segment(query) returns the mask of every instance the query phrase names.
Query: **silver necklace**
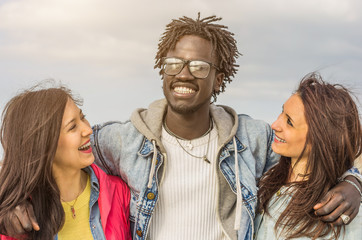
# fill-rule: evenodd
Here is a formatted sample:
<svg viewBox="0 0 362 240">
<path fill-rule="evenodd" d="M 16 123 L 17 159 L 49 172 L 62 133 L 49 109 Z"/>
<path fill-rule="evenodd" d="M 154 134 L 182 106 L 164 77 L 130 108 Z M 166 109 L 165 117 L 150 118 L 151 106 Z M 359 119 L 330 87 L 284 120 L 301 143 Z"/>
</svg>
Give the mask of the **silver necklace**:
<svg viewBox="0 0 362 240">
<path fill-rule="evenodd" d="M 207 148 L 205 155 L 201 156 L 197 156 L 187 151 L 184 147 L 179 141 L 179 139 L 186 141 L 190 141 L 189 142 L 187 145 L 187 146 L 191 151 L 193 147 L 192 143 L 191 145 L 191 140 L 188 140 L 178 136 L 168 129 L 165 119 L 164 122 L 164 127 L 167 133 L 174 137 L 179 145 L 183 150 L 185 152 L 189 155 L 196 158 L 201 159 L 203 159 L 205 162 L 210 163 L 210 162 L 207 157 L 208 152 L 209 150 L 209 146 L 211 135 L 211 131 L 213 127 L 213 122 L 211 118 L 210 119 L 210 128 L 200 137 L 203 137 L 207 135 L 207 134 L 209 135 L 208 139 Z"/>
</svg>

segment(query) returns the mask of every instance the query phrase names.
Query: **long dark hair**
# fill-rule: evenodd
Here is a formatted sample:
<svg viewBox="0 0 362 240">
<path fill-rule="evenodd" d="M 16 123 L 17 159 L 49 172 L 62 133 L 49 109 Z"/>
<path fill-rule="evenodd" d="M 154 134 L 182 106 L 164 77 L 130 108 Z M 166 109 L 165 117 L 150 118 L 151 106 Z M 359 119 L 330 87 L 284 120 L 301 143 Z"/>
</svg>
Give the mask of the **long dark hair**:
<svg viewBox="0 0 362 240">
<path fill-rule="evenodd" d="M 64 221 L 64 211 L 61 204 L 59 190 L 55 181 L 52 175 L 52 165 L 56 150 L 63 116 L 66 104 L 69 98 L 74 100 L 70 92 L 67 88 L 61 86 L 52 88 L 42 89 L 42 83 L 34 87 L 19 94 L 11 99 L 5 106 L 2 116 L 1 136 L 0 137 L 1 143 L 4 149 L 4 156 L 2 168 L 0 172 L 0 217 L 6 216 L 9 211 L 14 209 L 18 205 L 30 199 L 37 219 L 41 230 L 29 232 L 28 239 L 52 239 L 62 226 Z"/>
<path fill-rule="evenodd" d="M 258 193 L 261 208 L 268 213 L 268 204 L 274 193 L 278 191 L 281 186 L 285 185 L 292 186 L 293 196 L 287 206 L 278 219 L 275 227 L 275 231 L 283 232 L 289 239 L 304 236 L 312 238 L 322 237 L 332 233 L 335 239 L 341 234 L 341 227 L 336 227 L 320 220 L 313 212 L 313 206 L 326 194 L 329 189 L 337 184 L 343 173 L 353 166 L 353 162 L 362 152 L 362 138 L 361 125 L 357 107 L 351 96 L 351 92 L 340 84 L 329 84 L 323 81 L 319 73 L 310 73 L 302 79 L 296 92 L 302 100 L 304 107 L 306 120 L 308 127 L 305 146 L 310 146 L 310 152 L 308 157 L 306 177 L 303 181 L 286 184 L 292 169 L 290 158 L 282 156 L 279 163 L 267 172 L 262 178 L 259 184 L 260 189 Z"/>
</svg>

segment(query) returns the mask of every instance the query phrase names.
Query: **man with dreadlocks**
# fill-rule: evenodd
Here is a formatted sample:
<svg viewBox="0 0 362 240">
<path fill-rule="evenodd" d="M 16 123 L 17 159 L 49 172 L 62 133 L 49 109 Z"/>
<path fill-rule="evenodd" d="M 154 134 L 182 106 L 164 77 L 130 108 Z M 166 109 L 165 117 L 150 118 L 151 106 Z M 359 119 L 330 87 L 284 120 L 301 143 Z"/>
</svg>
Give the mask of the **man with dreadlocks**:
<svg viewBox="0 0 362 240">
<path fill-rule="evenodd" d="M 163 90 L 165 99 L 154 102 L 146 109 L 139 109 L 134 112 L 129 123 L 108 123 L 94 127 L 93 149 L 99 164 L 110 173 L 121 175 L 130 187 L 132 195 L 131 206 L 131 220 L 134 224 L 134 239 L 196 239 L 252 239 L 257 194 L 256 179 L 279 160 L 279 156 L 272 152 L 271 145 L 274 136 L 269 125 L 261 121 L 256 121 L 245 115 L 238 115 L 229 107 L 210 104 L 212 96 L 214 103 L 218 94 L 225 91 L 226 83 L 231 81 L 237 70 L 236 59 L 239 55 L 233 34 L 227 30 L 226 26 L 215 24 L 222 19 L 212 16 L 201 19 L 199 14 L 196 20 L 186 17 L 174 20 L 166 26 L 166 30 L 160 40 L 156 57 L 155 68 L 159 68 L 163 81 Z M 350 185 L 349 191 L 355 192 L 354 206 L 359 207 L 358 192 Z"/>
<path fill-rule="evenodd" d="M 238 115 L 229 107 L 210 104 L 212 96 L 214 103 L 218 94 L 225 91 L 226 83 L 231 81 L 237 70 L 236 59 L 239 55 L 233 35 L 226 26 L 215 24 L 221 19 L 214 16 L 200 19 L 200 13 L 196 20 L 186 17 L 174 20 L 168 25 L 160 40 L 156 57 L 155 68 L 160 68 L 165 99 L 153 102 L 148 109 L 138 109 L 131 115 L 131 121 L 123 122 L 111 122 L 94 126 L 93 131 L 92 145 L 97 164 L 110 174 L 121 176 L 131 189 L 130 217 L 134 239 L 181 239 L 208 239 L 252 239 L 257 194 L 256 179 L 279 160 L 279 156 L 273 153 L 271 147 L 273 134 L 269 125 L 261 121 L 256 121 L 245 115 Z M 334 199 L 342 199 L 341 195 L 356 197 L 342 203 L 349 205 L 360 206 L 353 187 L 343 188 L 343 193 L 334 192 Z M 340 208 L 343 213 L 346 206 Z"/>
</svg>

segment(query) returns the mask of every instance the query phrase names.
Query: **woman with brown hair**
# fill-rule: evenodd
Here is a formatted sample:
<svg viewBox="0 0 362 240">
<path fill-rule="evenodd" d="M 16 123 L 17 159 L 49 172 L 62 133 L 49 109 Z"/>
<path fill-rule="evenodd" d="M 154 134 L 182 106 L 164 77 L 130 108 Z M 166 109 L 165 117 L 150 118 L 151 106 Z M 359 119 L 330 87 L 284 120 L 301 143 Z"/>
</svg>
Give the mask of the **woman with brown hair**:
<svg viewBox="0 0 362 240">
<path fill-rule="evenodd" d="M 76 104 L 80 104 L 65 87 L 59 87 L 42 89 L 37 86 L 14 97 L 6 105 L 3 114 L 0 139 L 4 149 L 4 158 L 2 168 L 0 172 L 0 216 L 5 216 L 7 212 L 26 201 L 31 201 L 37 221 L 41 227 L 33 226 L 37 231 L 32 231 L 27 235 L 18 237 L 29 239 L 130 239 L 129 207 L 130 193 L 126 185 L 120 178 L 106 175 L 103 171 L 93 164 L 94 158 L 90 144 L 90 137 L 92 130 L 85 116 Z M 0 235 L 0 239 L 10 239 L 12 238 Z"/>
<path fill-rule="evenodd" d="M 337 226 L 322 221 L 314 214 L 313 207 L 323 196 L 327 191 L 337 184 L 343 173 L 353 166 L 353 160 L 362 154 L 362 138 L 361 125 L 357 107 L 351 96 L 350 91 L 338 84 L 332 85 L 323 81 L 318 73 L 311 73 L 302 80 L 297 91 L 283 104 L 283 111 L 272 125 L 275 135 L 272 150 L 282 156 L 279 163 L 268 171 L 261 179 L 259 185 L 260 189 L 258 193 L 261 213 L 257 216 L 256 225 L 256 239 L 360 239 L 362 235 L 362 211 L 349 225 Z M 348 224 L 350 215 L 356 215 L 356 212 L 345 212 L 341 217 L 344 223 Z M 354 186 L 360 191 L 360 187 L 351 181 L 345 180 Z"/>
</svg>

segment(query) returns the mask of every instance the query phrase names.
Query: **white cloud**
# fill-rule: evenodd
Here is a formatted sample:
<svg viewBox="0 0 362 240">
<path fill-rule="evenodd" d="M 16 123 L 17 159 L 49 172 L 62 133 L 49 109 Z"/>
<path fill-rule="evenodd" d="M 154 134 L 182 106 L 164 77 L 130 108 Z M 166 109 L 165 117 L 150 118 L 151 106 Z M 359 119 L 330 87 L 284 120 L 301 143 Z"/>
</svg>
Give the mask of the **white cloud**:
<svg viewBox="0 0 362 240">
<path fill-rule="evenodd" d="M 0 80 L 1 88 L 0 101 L 1 105 L 20 88 L 26 87 L 39 80 L 51 77 L 65 82 L 84 97 L 91 123 L 114 119 L 126 119 L 132 110 L 139 106 L 146 107 L 151 100 L 162 97 L 161 81 L 153 65 L 159 37 L 170 20 L 184 15 L 195 18 L 199 10 L 202 17 L 215 14 L 224 18 L 220 23 L 228 26 L 235 35 L 239 49 L 244 55 L 238 61 L 240 67 L 235 79 L 219 98 L 222 103 L 230 105 L 240 112 L 246 111 L 250 114 L 269 121 L 272 112 L 279 112 L 281 102 L 288 96 L 302 76 L 311 71 L 320 69 L 328 76 L 333 76 L 361 89 L 362 41 L 362 21 L 360 11 L 362 4 L 361 0 L 317 0 L 313 1 L 297 0 L 225 0 L 192 0 L 176 1 L 156 0 L 152 1 L 86 0 L 8 0 L 0 1 Z"/>
</svg>

